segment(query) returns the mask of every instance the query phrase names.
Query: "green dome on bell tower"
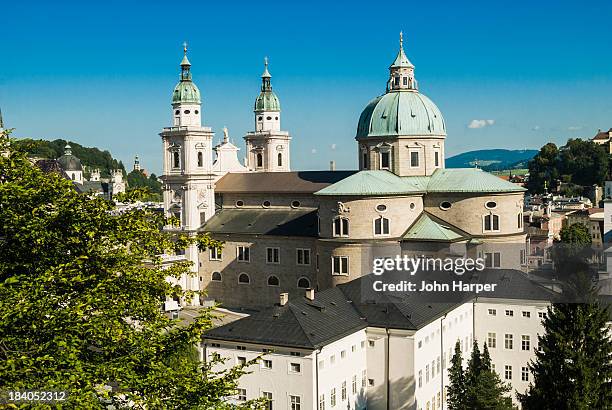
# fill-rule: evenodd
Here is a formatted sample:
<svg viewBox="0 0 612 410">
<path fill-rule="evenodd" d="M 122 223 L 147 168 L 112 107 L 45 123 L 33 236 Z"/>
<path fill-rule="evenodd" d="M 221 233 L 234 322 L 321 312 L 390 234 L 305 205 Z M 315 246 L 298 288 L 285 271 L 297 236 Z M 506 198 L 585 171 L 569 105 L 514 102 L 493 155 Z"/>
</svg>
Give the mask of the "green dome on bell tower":
<svg viewBox="0 0 612 410">
<path fill-rule="evenodd" d="M 279 100 L 277 96 L 272 90 L 271 81 L 271 75 L 268 70 L 268 61 L 267 56 L 264 60 L 265 62 L 265 68 L 263 73 L 261 77 L 262 81 L 261 91 L 259 95 L 256 99 L 254 109 L 255 112 L 280 112 L 280 104 Z"/>
<path fill-rule="evenodd" d="M 193 104 L 201 104 L 200 92 L 198 88 L 192 80 L 191 70 L 191 64 L 187 57 L 187 45 L 184 43 L 184 56 L 181 62 L 181 71 L 180 80 L 174 89 L 172 97 L 172 104 L 178 104 L 182 103 Z"/>
</svg>

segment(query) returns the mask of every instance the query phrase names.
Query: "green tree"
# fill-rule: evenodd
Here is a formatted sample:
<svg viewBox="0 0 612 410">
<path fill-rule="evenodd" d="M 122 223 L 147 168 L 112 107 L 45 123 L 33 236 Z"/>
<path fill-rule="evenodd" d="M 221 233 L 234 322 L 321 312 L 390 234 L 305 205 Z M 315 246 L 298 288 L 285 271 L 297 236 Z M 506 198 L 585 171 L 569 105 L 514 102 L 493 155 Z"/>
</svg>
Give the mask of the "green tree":
<svg viewBox="0 0 612 410">
<path fill-rule="evenodd" d="M 516 408 L 512 403 L 512 398 L 506 395 L 511 391 L 510 385 L 503 383 L 496 372 L 492 370 L 491 359 L 486 342 L 483 347 L 483 351 L 479 359 L 479 373 L 475 376 L 474 381 L 468 388 L 468 400 L 472 409 L 481 409 L 510 410 Z"/>
<path fill-rule="evenodd" d="M 571 244 L 582 245 L 587 246 L 592 244 L 592 239 L 591 235 L 587 226 L 581 223 L 575 223 L 569 226 L 564 226 L 560 231 L 560 236 L 561 242 Z"/>
<path fill-rule="evenodd" d="M 553 187 L 555 180 L 560 176 L 557 168 L 558 164 L 559 150 L 554 143 L 548 143 L 541 148 L 539 153 L 531 160 L 530 160 L 528 165 L 529 173 L 529 178 L 527 182 L 527 187 L 531 193 L 543 193 L 545 185 L 547 186 L 549 190 Z"/>
<path fill-rule="evenodd" d="M 461 349 L 459 340 L 456 341 L 454 354 L 451 360 L 451 365 L 448 371 L 449 383 L 447 394 L 447 404 L 449 410 L 468 410 L 469 408 L 466 399 L 466 380 L 462 363 L 463 361 Z"/>
<path fill-rule="evenodd" d="M 544 334 L 538 337 L 538 348 L 535 352 L 535 359 L 529 366 L 534 379 L 525 393 L 518 395 L 524 409 L 553 410 L 566 410 L 608 409 L 612 408 L 612 343 L 607 325 L 609 318 L 608 309 L 596 302 L 587 304 L 557 304 L 550 308 L 544 322 Z"/>
<path fill-rule="evenodd" d="M 601 145 L 595 144 L 592 140 L 569 139 L 566 144 L 559 152 L 559 170 L 560 174 L 569 176 L 572 183 L 584 186 L 596 184 L 602 185 L 608 173 L 609 159 L 609 155 Z"/>
<path fill-rule="evenodd" d="M 189 263 L 177 263 L 163 270 L 160 254 L 179 250 L 195 240 L 201 248 L 221 246 L 205 234 L 197 237 L 173 236 L 158 228 L 168 222 L 158 213 L 141 209 L 118 214 L 112 213 L 112 203 L 78 194 L 70 182 L 53 173 L 45 174 L 31 164 L 23 153 L 9 149 L 9 156 L 0 156 L 0 390 L 51 389 L 68 390 L 69 396 L 63 408 L 102 408 L 101 400 L 122 407 L 130 400 L 135 408 L 161 409 L 230 408 L 226 397 L 235 393 L 237 381 L 246 370 L 243 366 L 223 371 L 219 366 L 224 359 L 215 357 L 205 363 L 192 359 L 193 346 L 198 346 L 203 331 L 212 325 L 211 313 L 206 309 L 192 324 L 183 325 L 166 317 L 161 310 L 161 301 L 176 294 L 189 299 L 192 295 L 167 281 L 167 277 L 177 278 L 189 272 Z M 257 408 L 262 404 L 246 402 L 241 408 Z"/>
</svg>

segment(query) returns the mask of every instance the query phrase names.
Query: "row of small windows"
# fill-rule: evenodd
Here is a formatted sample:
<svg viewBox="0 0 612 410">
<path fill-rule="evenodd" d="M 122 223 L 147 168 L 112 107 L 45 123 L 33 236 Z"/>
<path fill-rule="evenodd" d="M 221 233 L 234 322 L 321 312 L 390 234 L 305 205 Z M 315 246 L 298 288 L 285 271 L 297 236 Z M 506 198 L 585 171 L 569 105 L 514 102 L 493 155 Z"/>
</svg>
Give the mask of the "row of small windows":
<svg viewBox="0 0 612 410">
<path fill-rule="evenodd" d="M 380 149 L 379 157 L 380 165 L 380 169 L 391 169 L 391 151 L 389 147 L 384 147 Z M 420 165 L 420 156 L 418 151 L 410 151 L 410 157 L 409 166 L 412 168 L 418 168 Z M 363 168 L 369 168 L 369 156 L 367 151 L 362 151 L 362 162 Z M 434 166 L 439 168 L 440 164 L 440 155 L 439 151 L 434 151 Z"/>
<path fill-rule="evenodd" d="M 257 153 L 256 156 L 256 167 L 258 168 L 262 168 L 263 166 L 263 156 L 261 153 Z M 277 156 L 277 165 L 278 167 L 282 167 L 283 165 L 283 158 L 282 153 L 278 153 Z"/>
<path fill-rule="evenodd" d="M 349 219 L 345 217 L 337 217 L 333 220 L 332 227 L 332 235 L 335 237 L 349 237 Z M 390 219 L 380 216 L 375 218 L 373 222 L 373 230 L 375 235 L 390 235 Z"/>
<path fill-rule="evenodd" d="M 296 265 L 311 265 L 311 249 L 303 248 L 298 248 L 296 251 Z M 268 247 L 266 250 L 266 263 L 271 264 L 280 264 L 280 247 Z M 248 263 L 251 261 L 250 254 L 250 246 L 241 245 L 236 247 L 236 259 L 240 262 L 244 262 Z M 210 260 L 219 261 L 222 259 L 222 252 L 216 248 L 210 248 Z"/>
<path fill-rule="evenodd" d="M 180 168 L 180 155 L 179 151 L 174 151 L 172 154 L 172 164 L 173 168 Z M 197 154 L 197 166 L 199 167 L 203 167 L 204 165 L 204 159 L 203 154 L 200 150 Z"/>
<path fill-rule="evenodd" d="M 311 288 L 311 283 L 309 279 L 305 277 L 298 278 L 297 284 L 296 284 L 298 288 L 308 289 Z M 267 279 L 267 285 L 273 287 L 280 287 L 280 279 L 275 275 L 270 275 Z M 246 273 L 241 273 L 238 277 L 238 284 L 251 284 L 251 280 L 250 276 Z M 216 271 L 211 274 L 211 281 L 216 282 L 223 282 L 223 276 L 221 272 Z"/>
<path fill-rule="evenodd" d="M 300 201 L 296 200 L 295 200 L 291 202 L 291 207 L 294 208 L 299 208 L 301 205 Z M 243 207 L 245 204 L 243 200 L 238 200 L 235 202 L 235 206 L 239 208 Z M 264 200 L 261 205 L 265 208 L 269 208 L 271 206 L 271 202 L 268 200 Z"/>
<path fill-rule="evenodd" d="M 487 332 L 487 347 L 493 349 L 497 349 L 497 336 L 495 332 Z M 530 335 L 521 335 L 521 351 L 531 351 L 531 339 Z M 514 334 L 504 334 L 504 349 L 509 350 L 514 350 Z"/>
<path fill-rule="evenodd" d="M 190 110 L 186 109 L 188 110 L 184 110 L 184 114 L 190 114 Z M 180 114 L 180 110 L 175 110 L 175 115 L 179 115 Z M 196 114 L 199 114 L 199 110 L 195 109 L 197 110 L 194 110 L 195 115 Z"/>
<path fill-rule="evenodd" d="M 258 119 L 258 121 L 263 121 L 263 116 L 259 116 Z M 267 120 L 269 121 L 273 119 L 272 118 L 271 116 L 267 116 L 266 119 Z M 275 116 L 274 119 L 277 120 L 280 118 L 277 116 Z"/>
<path fill-rule="evenodd" d="M 452 207 L 452 203 L 448 201 L 444 201 L 440 203 L 439 207 L 444 210 L 447 210 L 451 208 Z M 494 209 L 497 207 L 497 203 L 494 201 L 489 201 L 484 204 L 485 208 L 490 209 Z"/>
</svg>

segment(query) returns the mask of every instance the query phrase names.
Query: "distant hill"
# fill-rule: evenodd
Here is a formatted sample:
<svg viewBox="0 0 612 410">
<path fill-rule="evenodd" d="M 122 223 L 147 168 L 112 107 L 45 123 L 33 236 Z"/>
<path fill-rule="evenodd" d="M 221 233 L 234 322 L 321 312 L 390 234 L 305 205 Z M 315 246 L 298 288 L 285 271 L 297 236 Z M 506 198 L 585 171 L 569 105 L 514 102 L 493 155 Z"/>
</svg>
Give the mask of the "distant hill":
<svg viewBox="0 0 612 410">
<path fill-rule="evenodd" d="M 481 150 L 471 151 L 459 154 L 446 159 L 445 164 L 447 168 L 459 168 L 474 167 L 477 163 L 480 168 L 490 171 L 519 168 L 527 168 L 528 161 L 534 157 L 539 151 L 537 150 L 517 150 L 495 149 Z"/>
<path fill-rule="evenodd" d="M 100 169 L 101 177 L 110 177 L 110 171 L 113 169 L 119 169 L 123 170 L 125 175 L 125 168 L 122 162 L 113 158 L 109 151 L 105 150 L 103 151 L 95 147 L 85 147 L 75 142 L 58 139 L 51 141 L 40 139 L 36 140 L 27 138 L 14 141 L 15 148 L 25 151 L 29 156 L 47 159 L 55 159 L 64 154 L 64 149 L 67 143 L 71 145 L 72 154 L 81 160 L 81 163 L 84 167 L 84 173 L 87 179 L 89 176 L 90 170 L 96 168 Z"/>
</svg>

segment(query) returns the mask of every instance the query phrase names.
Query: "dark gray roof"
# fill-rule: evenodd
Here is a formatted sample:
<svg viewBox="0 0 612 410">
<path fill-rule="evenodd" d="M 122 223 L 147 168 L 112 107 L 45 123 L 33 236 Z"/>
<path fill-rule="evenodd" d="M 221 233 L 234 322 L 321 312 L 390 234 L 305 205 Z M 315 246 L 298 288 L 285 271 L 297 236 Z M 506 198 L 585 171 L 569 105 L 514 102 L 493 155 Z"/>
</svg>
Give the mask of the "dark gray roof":
<svg viewBox="0 0 612 410">
<path fill-rule="evenodd" d="M 73 155 L 69 154 L 67 155 L 63 155 L 58 158 L 57 161 L 60 165 L 64 171 L 82 171 L 81 161 Z"/>
<path fill-rule="evenodd" d="M 105 192 L 105 190 L 103 186 L 101 181 L 84 181 L 81 188 L 82 192 Z"/>
<path fill-rule="evenodd" d="M 367 323 L 362 319 L 342 292 L 337 288 L 327 290 L 318 294 L 313 302 L 305 298 L 291 299 L 283 306 L 278 305 L 223 326 L 205 332 L 204 337 L 210 339 L 240 342 L 247 342 L 277 346 L 315 349 L 346 336 L 366 327 Z"/>
<path fill-rule="evenodd" d="M 66 173 L 56 159 L 44 159 L 42 160 L 37 160 L 35 165 L 45 173 L 53 173 L 51 172 L 57 173 L 66 179 L 71 179 Z"/>
<path fill-rule="evenodd" d="M 218 193 L 313 193 L 341 180 L 357 172 L 358 171 L 299 171 L 295 172 L 266 172 L 244 173 L 229 173 L 224 176 L 216 183 L 215 190 Z"/>
<path fill-rule="evenodd" d="M 240 342 L 245 342 L 277 346 L 309 348 L 314 349 L 346 336 L 367 326 L 411 330 L 418 330 L 460 305 L 475 299 L 473 293 L 454 293 L 450 301 L 433 300 L 432 293 L 409 292 L 388 294 L 372 291 L 372 282 L 380 278 L 372 275 L 367 275 L 336 287 L 316 293 L 315 301 L 310 301 L 304 297 L 290 299 L 285 306 L 277 305 L 226 325 L 206 331 L 203 338 Z M 481 271 L 478 276 L 470 280 L 482 283 L 498 283 L 498 291 L 486 298 L 550 301 L 555 299 L 555 293 L 530 280 L 525 273 L 515 270 L 497 270 Z M 448 272 L 427 272 L 432 278 L 441 279 Z M 470 281 L 469 277 L 460 277 L 465 281 Z"/>
<path fill-rule="evenodd" d="M 280 236 L 288 236 L 313 237 L 317 236 L 317 211 L 310 209 L 286 209 L 282 210 L 272 209 L 258 209 L 243 208 L 239 209 L 223 209 L 218 212 L 199 229 L 207 232 L 223 234 L 262 234 Z"/>
</svg>

